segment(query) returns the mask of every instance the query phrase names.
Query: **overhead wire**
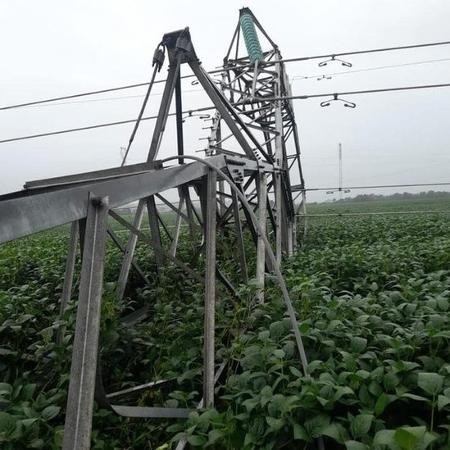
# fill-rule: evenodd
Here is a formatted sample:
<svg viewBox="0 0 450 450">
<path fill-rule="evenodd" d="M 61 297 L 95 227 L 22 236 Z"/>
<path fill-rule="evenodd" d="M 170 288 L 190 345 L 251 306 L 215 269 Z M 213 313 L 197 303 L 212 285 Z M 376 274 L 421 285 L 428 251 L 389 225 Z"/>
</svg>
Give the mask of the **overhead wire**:
<svg viewBox="0 0 450 450">
<path fill-rule="evenodd" d="M 120 96 L 103 98 L 93 99 L 89 99 L 77 101 L 61 102 L 55 103 L 51 102 L 46 104 L 30 105 L 29 108 L 44 107 L 48 107 L 64 105 L 73 104 L 80 104 L 96 102 L 102 102 L 119 100 L 128 99 L 139 99 L 143 98 L 146 94 L 142 94 L 138 95 Z M 201 92 L 201 89 L 187 89 L 182 91 L 184 93 Z M 151 93 L 150 96 L 162 96 L 163 92 Z"/>
<path fill-rule="evenodd" d="M 253 101 L 269 101 L 292 100 L 304 100 L 312 98 L 326 97 L 346 95 L 356 95 L 400 91 L 425 89 L 450 87 L 450 83 L 443 84 L 425 85 L 399 87 L 365 90 L 351 91 L 336 93 L 327 93 L 303 95 L 280 97 L 258 97 L 253 100 L 235 103 L 234 106 L 247 104 Z M 119 121 L 74 128 L 30 135 L 11 138 L 0 140 L 0 144 L 17 141 L 36 138 L 68 133 L 88 130 L 106 127 L 122 125 L 136 122 L 136 118 Z M 195 112 L 202 112 L 216 109 L 213 105 L 204 107 L 182 111 L 185 115 Z M 154 120 L 159 116 L 148 116 L 142 117 L 141 121 L 148 120 Z M 176 113 L 169 113 L 168 116 L 174 116 Z"/>
<path fill-rule="evenodd" d="M 379 66 L 371 67 L 360 69 L 343 71 L 331 73 L 311 75 L 307 76 L 297 75 L 292 76 L 291 79 L 292 81 L 308 79 L 325 79 L 329 77 L 365 72 L 381 70 L 411 66 L 425 64 L 440 62 L 450 61 L 450 58 L 443 58 L 439 59 L 427 60 L 407 63 Z"/>
<path fill-rule="evenodd" d="M 351 186 L 339 188 L 340 187 L 315 187 L 311 188 L 299 189 L 299 191 L 335 191 L 352 190 L 375 189 L 386 188 L 409 187 L 414 187 L 437 186 L 450 186 L 450 182 L 438 182 L 436 183 L 427 183 L 405 184 L 378 185 L 360 186 Z"/>
<path fill-rule="evenodd" d="M 410 45 L 354 51 L 309 56 L 283 59 L 276 61 L 270 61 L 265 65 L 273 65 L 279 63 L 289 63 L 293 62 L 327 58 L 332 57 L 363 54 L 420 48 L 436 46 L 449 45 L 450 41 L 442 41 L 440 42 L 426 43 Z M 149 82 L 143 82 L 97 90 L 50 98 L 26 102 L 10 105 L 0 107 L 0 111 L 8 110 L 53 102 L 81 97 L 106 93 L 141 87 L 148 86 Z M 231 67 L 214 69 L 208 72 L 210 74 L 216 74 L 231 70 Z M 194 74 L 181 76 L 182 79 L 192 78 L 196 76 Z M 165 78 L 160 80 L 155 80 L 154 84 L 166 82 Z M 241 68 L 251 65 L 246 64 L 238 66 Z"/>
<path fill-rule="evenodd" d="M 284 58 L 281 62 L 287 63 L 301 61 L 334 57 L 347 56 L 363 54 L 378 53 L 383 52 L 404 50 L 418 48 L 422 48 L 436 46 L 449 45 L 450 41 L 442 41 L 440 42 L 426 43 L 401 46 L 388 47 L 372 49 L 335 53 L 323 55 L 317 55 L 306 57 L 288 58 Z"/>
</svg>

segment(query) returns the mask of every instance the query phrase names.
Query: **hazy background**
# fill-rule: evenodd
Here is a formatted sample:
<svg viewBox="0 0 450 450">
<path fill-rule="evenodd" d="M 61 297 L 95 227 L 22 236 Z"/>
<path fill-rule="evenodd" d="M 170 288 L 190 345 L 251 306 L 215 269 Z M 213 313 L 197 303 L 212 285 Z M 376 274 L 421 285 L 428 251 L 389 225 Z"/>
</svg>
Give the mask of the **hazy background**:
<svg viewBox="0 0 450 450">
<path fill-rule="evenodd" d="M 0 4 L 0 39 L 2 46 L 0 65 L 0 106 L 51 97 L 147 81 L 150 75 L 153 51 L 165 32 L 189 26 L 197 54 L 206 68 L 211 69 L 221 64 L 237 22 L 239 7 L 249 6 L 278 45 L 284 57 L 290 57 L 449 40 L 450 1 L 446 0 L 305 0 L 276 2 L 263 0 L 255 1 L 144 1 L 140 0 L 50 1 L 3 0 Z M 450 88 L 429 90 L 374 94 L 348 97 L 358 105 L 354 111 L 337 103 L 325 109 L 319 106 L 321 99 L 295 101 L 295 112 L 300 129 L 305 177 L 308 187 L 338 185 L 337 143 L 342 142 L 344 158 L 344 185 L 418 183 L 450 181 Z M 0 193 L 17 190 L 28 180 L 115 166 L 120 163 L 120 146 L 126 146 L 133 124 L 11 143 L 1 144 Z M 136 117 L 145 87 L 53 104 L 0 112 L 0 139 Z M 298 79 L 293 80 L 293 94 L 303 94 L 450 82 L 450 60 L 413 66 L 337 75 L 330 80 Z M 450 58 L 450 45 L 441 47 L 346 57 L 355 67 L 347 69 L 335 63 L 325 70 L 316 66 L 319 61 L 291 63 L 286 67 L 291 78 L 444 58 Z M 154 122 L 143 122 L 130 154 L 129 163 L 145 161 Z M 186 124 L 186 154 L 204 148 L 204 142 L 197 139 L 207 134 L 200 119 L 190 119 Z M 183 99 L 185 109 L 209 105 L 208 99 L 186 80 L 186 93 Z M 175 153 L 175 128 L 170 123 L 159 157 Z M 148 115 L 156 112 L 160 96 L 153 95 L 147 110 Z M 313 193 L 309 198 L 313 200 L 329 199 L 325 193 Z M 162 85 L 156 85 L 153 93 L 161 92 Z M 159 76 L 165 76 L 167 63 Z M 421 191 L 407 188 L 396 191 Z"/>
</svg>

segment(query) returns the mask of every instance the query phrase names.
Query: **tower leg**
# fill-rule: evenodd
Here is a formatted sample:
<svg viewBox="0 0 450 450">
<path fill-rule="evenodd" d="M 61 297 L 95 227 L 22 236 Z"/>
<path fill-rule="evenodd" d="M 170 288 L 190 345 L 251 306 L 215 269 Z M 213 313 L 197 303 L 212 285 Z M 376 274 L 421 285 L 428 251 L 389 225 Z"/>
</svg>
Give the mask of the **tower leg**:
<svg viewBox="0 0 450 450">
<path fill-rule="evenodd" d="M 70 378 L 64 434 L 63 450 L 88 450 L 90 445 L 98 346 L 100 325 L 101 303 L 106 234 L 107 229 L 108 197 L 100 199 L 91 196 L 87 217 L 77 313 Z"/>
<path fill-rule="evenodd" d="M 203 389 L 204 406 L 207 407 L 213 406 L 214 402 L 214 349 L 215 327 L 215 293 L 216 255 L 216 183 L 217 177 L 215 171 L 209 169 L 207 179 L 206 199 L 205 234 L 206 253 L 205 264 L 205 301 L 204 324 L 204 384 Z"/>
</svg>

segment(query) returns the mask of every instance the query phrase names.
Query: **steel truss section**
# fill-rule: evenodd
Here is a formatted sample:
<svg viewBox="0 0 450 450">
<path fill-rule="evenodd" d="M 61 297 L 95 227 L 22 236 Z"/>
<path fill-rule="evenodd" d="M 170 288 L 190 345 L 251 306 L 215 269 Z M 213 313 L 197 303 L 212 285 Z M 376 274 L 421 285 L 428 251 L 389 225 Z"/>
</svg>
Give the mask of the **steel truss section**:
<svg viewBox="0 0 450 450">
<path fill-rule="evenodd" d="M 264 97 L 286 96 L 289 88 L 279 50 L 250 11 L 245 8 L 240 12 L 252 15 L 255 24 L 272 47 L 263 53 L 264 59 L 249 67 L 249 57 L 238 57 L 240 30 L 238 25 L 225 61 L 225 74 L 218 83 L 204 70 L 196 54 L 187 28 L 164 35 L 157 52 L 168 53 L 169 70 L 146 162 L 109 169 L 25 183 L 25 190 L 0 197 L 0 244 L 68 223 L 72 224 L 61 302 L 61 316 L 71 300 L 78 242 L 82 260 L 63 449 L 89 450 L 94 396 L 101 405 L 124 417 L 164 418 L 186 418 L 190 409 L 112 404 L 112 400 L 142 389 L 154 389 L 171 380 L 148 381 L 140 386 L 108 394 L 103 384 L 99 343 L 101 300 L 106 237 L 110 237 L 123 255 L 116 291 L 117 299 L 126 298 L 130 273 L 133 269 L 146 285 L 150 282 L 134 255 L 139 240 L 150 247 L 158 273 L 167 265 L 175 265 L 205 287 L 204 314 L 203 398 L 198 403 L 199 407 L 214 405 L 214 387 L 227 362 L 215 362 L 215 326 L 216 282 L 222 283 L 233 296 L 238 296 L 238 290 L 222 270 L 216 258 L 217 233 L 234 236 L 237 248 L 236 256 L 243 284 L 251 278 L 245 246 L 245 233 L 250 234 L 256 249 L 257 300 L 263 301 L 266 272 L 274 272 L 279 282 L 292 324 L 302 365 L 305 371 L 307 361 L 293 309 L 279 267 L 283 255 L 290 255 L 293 251 L 296 213 L 291 191 L 291 178 L 304 189 L 296 124 L 291 103 L 265 101 Z M 183 133 L 181 70 L 188 66 L 216 108 L 204 160 L 186 155 Z M 171 103 L 175 95 L 177 155 L 161 160 L 157 159 L 164 133 Z M 190 262 L 180 260 L 177 251 L 182 225 L 188 226 L 193 253 Z M 144 307 L 123 319 L 127 327 L 145 319 L 149 309 Z M 174 229 L 170 229 L 156 202 L 156 198 L 176 215 Z M 108 222 L 109 218 L 119 223 L 129 235 L 125 245 Z M 127 219 L 117 209 L 134 204 L 134 217 Z M 191 268 L 190 263 L 198 261 L 202 254 L 205 262 L 202 274 Z M 294 157 L 287 154 L 291 136 L 294 144 Z M 128 153 L 139 125 L 138 119 L 127 149 Z M 141 228 L 147 212 L 149 233 Z M 140 111 L 141 118 L 148 99 L 147 95 Z M 164 193 L 175 188 L 177 197 Z M 151 79 L 163 63 L 160 58 Z M 62 343 L 64 328 L 57 339 Z M 197 199 L 201 207 L 194 206 Z"/>
</svg>

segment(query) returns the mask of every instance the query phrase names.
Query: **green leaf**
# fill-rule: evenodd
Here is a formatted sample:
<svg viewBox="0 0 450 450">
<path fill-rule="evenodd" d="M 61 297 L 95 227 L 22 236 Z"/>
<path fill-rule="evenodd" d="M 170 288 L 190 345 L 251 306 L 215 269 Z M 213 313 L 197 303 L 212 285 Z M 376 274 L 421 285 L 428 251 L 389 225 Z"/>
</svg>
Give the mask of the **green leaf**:
<svg viewBox="0 0 450 450">
<path fill-rule="evenodd" d="M 396 430 L 394 435 L 394 439 L 397 444 L 404 450 L 414 450 L 418 448 L 423 449 L 427 448 L 436 438 L 430 433 L 426 431 L 426 426 L 419 426 L 417 427 L 403 427 Z"/>
<path fill-rule="evenodd" d="M 375 407 L 374 411 L 376 416 L 380 416 L 384 411 L 387 406 L 392 402 L 396 400 L 397 397 L 393 395 L 390 395 L 383 393 L 378 397 Z"/>
<path fill-rule="evenodd" d="M 277 358 L 280 359 L 284 359 L 285 355 L 285 353 L 284 351 L 280 349 L 277 349 L 273 351 L 273 355 Z"/>
<path fill-rule="evenodd" d="M 418 374 L 418 384 L 423 390 L 429 394 L 434 396 L 440 392 L 443 386 L 444 381 L 444 377 L 436 373 L 430 372 L 422 372 Z"/>
<path fill-rule="evenodd" d="M 450 398 L 446 396 L 440 395 L 438 397 L 438 410 L 442 410 L 443 408 L 449 404 L 450 404 Z"/>
<path fill-rule="evenodd" d="M 267 384 L 261 391 L 261 405 L 264 406 L 272 399 L 273 395 L 272 389 L 271 386 L 267 386 Z"/>
<path fill-rule="evenodd" d="M 285 420 L 281 418 L 279 419 L 271 417 L 266 417 L 266 421 L 270 428 L 270 431 L 277 431 L 281 429 L 285 424 Z"/>
<path fill-rule="evenodd" d="M 411 399 L 417 401 L 427 402 L 429 401 L 427 398 L 410 393 L 405 393 L 401 395 L 400 398 L 406 398 Z"/>
<path fill-rule="evenodd" d="M 200 446 L 204 446 L 206 443 L 207 442 L 205 437 L 196 435 L 189 435 L 187 436 L 186 437 L 187 441 L 190 445 L 200 447 Z"/>
<path fill-rule="evenodd" d="M 0 396 L 9 396 L 12 392 L 13 388 L 10 384 L 6 383 L 0 383 Z"/>
<path fill-rule="evenodd" d="M 302 377 L 302 373 L 295 367 L 291 366 L 289 366 L 289 369 L 293 376 L 294 375 L 296 377 L 300 378 Z"/>
<path fill-rule="evenodd" d="M 43 410 L 41 415 L 44 420 L 48 421 L 52 419 L 58 415 L 61 409 L 60 407 L 54 405 L 50 405 Z"/>
<path fill-rule="evenodd" d="M 351 340 L 350 345 L 351 351 L 354 353 L 360 353 L 364 351 L 367 345 L 367 339 L 360 337 L 353 337 Z"/>
<path fill-rule="evenodd" d="M 389 372 L 384 376 L 383 381 L 384 386 L 387 391 L 394 391 L 396 386 L 400 383 L 400 380 L 398 376 L 392 372 Z"/>
<path fill-rule="evenodd" d="M 43 448 L 45 443 L 43 439 L 37 438 L 36 438 L 28 444 L 30 448 L 36 448 L 38 449 Z"/>
<path fill-rule="evenodd" d="M 358 414 L 351 422 L 351 430 L 352 436 L 356 438 L 360 438 L 366 435 L 369 431 L 373 421 L 374 416 L 370 414 Z"/>
<path fill-rule="evenodd" d="M 310 439 L 305 429 L 302 425 L 295 423 L 293 425 L 294 440 L 300 440 L 308 442 L 310 442 Z"/>
<path fill-rule="evenodd" d="M 396 444 L 394 439 L 395 431 L 396 430 L 381 430 L 376 433 L 376 434 L 373 441 L 373 446 L 379 446 L 384 445 L 388 447 L 389 449 L 396 450 L 401 448 Z"/>
<path fill-rule="evenodd" d="M 330 417 L 323 415 L 318 415 L 304 422 L 304 426 L 307 432 L 310 437 L 315 438 L 319 437 L 323 435 L 323 431 L 327 428 L 330 422 Z"/>
<path fill-rule="evenodd" d="M 344 427 L 340 424 L 336 423 L 332 423 L 325 427 L 322 432 L 322 435 L 325 436 L 329 437 L 340 443 L 344 443 L 344 442 L 348 436 L 346 431 Z"/>
<path fill-rule="evenodd" d="M 16 426 L 16 418 L 13 416 L 5 412 L 0 411 L 0 434 L 3 433 L 6 435 L 8 435 L 13 432 Z"/>
<path fill-rule="evenodd" d="M 335 402 L 336 401 L 337 401 L 342 397 L 346 395 L 354 395 L 354 391 L 349 387 L 345 386 L 337 386 L 336 389 L 336 391 L 333 398 Z"/>
<path fill-rule="evenodd" d="M 23 386 L 21 393 L 21 398 L 22 396 L 23 400 L 31 400 L 36 389 L 36 384 L 25 384 L 27 385 Z"/>
<path fill-rule="evenodd" d="M 345 444 L 347 450 L 369 450 L 369 447 L 366 445 L 360 442 L 352 440 L 348 441 L 346 441 Z"/>
<path fill-rule="evenodd" d="M 225 435 L 224 434 L 222 431 L 218 430 L 211 430 L 208 434 L 208 441 L 207 445 L 212 445 L 214 444 Z"/>
</svg>

